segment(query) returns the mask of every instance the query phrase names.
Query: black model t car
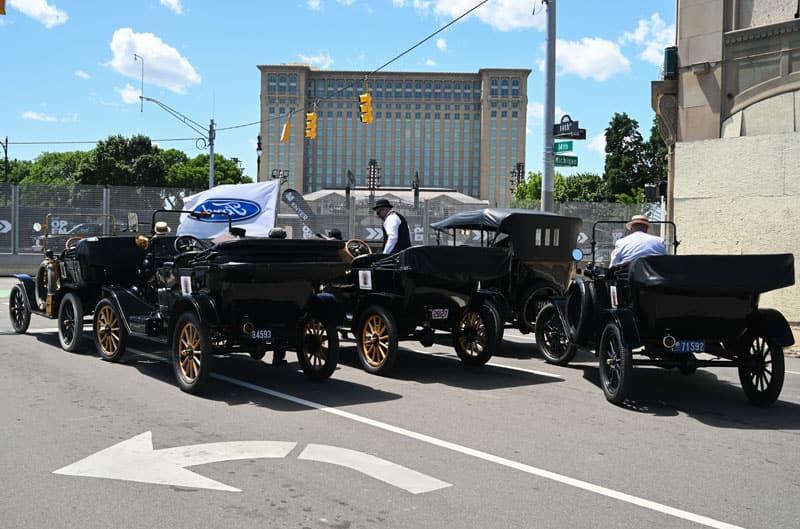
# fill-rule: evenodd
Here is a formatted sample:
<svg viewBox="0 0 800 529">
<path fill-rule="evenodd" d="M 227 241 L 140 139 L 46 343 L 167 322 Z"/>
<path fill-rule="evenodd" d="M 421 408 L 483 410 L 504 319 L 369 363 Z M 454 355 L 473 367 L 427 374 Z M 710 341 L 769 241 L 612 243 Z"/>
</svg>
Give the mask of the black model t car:
<svg viewBox="0 0 800 529">
<path fill-rule="evenodd" d="M 507 273 L 493 279 L 481 282 L 484 288 L 496 288 L 503 294 L 510 309 L 502 313 L 503 320 L 518 328 L 524 333 L 533 332 L 537 313 L 550 297 L 563 294 L 569 285 L 575 273 L 576 265 L 573 255 L 582 221 L 578 218 L 537 211 L 518 209 L 487 208 L 459 213 L 431 225 L 437 232 L 437 241 L 441 244 L 457 245 L 467 243 L 478 243 L 484 248 L 508 248 L 511 257 L 510 266 Z"/>
<path fill-rule="evenodd" d="M 650 255 L 611 267 L 597 265 L 594 239 L 597 226 L 611 222 L 602 220 L 593 227 L 592 261 L 581 278 L 577 278 L 564 297 L 556 298 L 541 310 L 536 323 L 536 340 L 547 362 L 564 365 L 572 359 L 579 345 L 589 347 L 599 359 L 600 380 L 606 398 L 614 404 L 621 404 L 630 393 L 633 367 L 646 365 L 677 369 L 689 375 L 699 367 L 722 366 L 736 367 L 744 393 L 756 406 L 768 406 L 778 398 L 782 388 L 785 370 L 783 348 L 795 342 L 784 316 L 776 310 L 759 308 L 759 294 L 794 284 L 794 257 L 790 254 L 747 255 Z"/>
<path fill-rule="evenodd" d="M 504 301 L 496 292 L 481 290 L 480 281 L 492 280 L 507 274 L 510 256 L 507 248 L 448 247 L 444 246 L 415 246 L 392 255 L 376 254 L 359 255 L 352 261 L 350 270 L 345 276 L 329 284 L 328 291 L 334 293 L 352 316 L 351 329 L 357 340 L 358 357 L 364 369 L 371 373 L 384 374 L 390 371 L 398 358 L 398 339 L 415 338 L 424 346 L 433 345 L 435 331 L 444 331 L 451 334 L 455 350 L 461 360 L 468 365 L 483 365 L 490 359 L 496 347 L 498 328 L 501 322 L 496 306 Z M 357 241 L 348 241 L 347 248 L 352 253 L 357 253 Z"/>
</svg>

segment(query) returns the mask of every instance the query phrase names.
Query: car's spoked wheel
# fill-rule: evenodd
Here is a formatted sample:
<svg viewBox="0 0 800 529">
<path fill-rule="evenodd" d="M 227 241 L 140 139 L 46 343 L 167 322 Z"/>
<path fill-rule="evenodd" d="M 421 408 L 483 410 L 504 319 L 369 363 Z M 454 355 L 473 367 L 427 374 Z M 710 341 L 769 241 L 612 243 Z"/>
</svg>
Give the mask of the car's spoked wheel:
<svg viewBox="0 0 800 529">
<path fill-rule="evenodd" d="M 578 347 L 569 341 L 565 328 L 556 308 L 553 304 L 546 304 L 539 313 L 536 319 L 535 332 L 536 342 L 540 351 L 547 362 L 557 365 L 567 365 L 573 358 L 577 351 Z"/>
<path fill-rule="evenodd" d="M 454 330 L 454 345 L 457 355 L 466 365 L 477 366 L 484 365 L 492 357 L 497 345 L 497 331 L 494 317 L 491 312 L 492 307 L 485 305 L 475 308 L 468 308 L 462 315 Z"/>
<path fill-rule="evenodd" d="M 770 405 L 776 401 L 782 389 L 785 373 L 785 363 L 783 349 L 767 337 L 754 335 L 748 349 L 741 358 L 745 360 L 750 360 L 750 365 L 738 368 L 740 382 L 747 398 L 756 406 L 765 407 Z"/>
<path fill-rule="evenodd" d="M 607 400 L 618 405 L 624 401 L 630 389 L 632 370 L 632 351 L 623 344 L 619 328 L 615 322 L 608 322 L 602 334 L 598 350 L 601 385 Z"/>
<path fill-rule="evenodd" d="M 113 362 L 120 362 L 123 358 L 126 352 L 126 347 L 128 336 L 128 332 L 114 306 L 109 300 L 103 299 L 98 304 L 95 310 L 93 321 L 93 326 L 95 345 L 98 352 L 102 359 Z"/>
<path fill-rule="evenodd" d="M 363 315 L 357 342 L 358 357 L 364 369 L 370 373 L 379 374 L 385 374 L 394 366 L 398 355 L 398 333 L 397 326 L 393 317 L 389 311 L 379 306 L 373 306 L 365 310 Z"/>
<path fill-rule="evenodd" d="M 58 317 L 58 335 L 60 344 L 63 349 L 68 352 L 73 352 L 78 349 L 83 330 L 83 321 L 84 313 L 81 301 L 77 295 L 73 292 L 69 292 L 63 297 L 59 306 Z"/>
<path fill-rule="evenodd" d="M 331 324 L 326 324 L 313 316 L 306 319 L 302 326 L 297 353 L 300 365 L 305 375 L 314 380 L 323 380 L 330 377 L 338 364 L 339 354 L 339 342 L 335 326 Z"/>
<path fill-rule="evenodd" d="M 29 327 L 31 316 L 30 312 L 25 305 L 23 287 L 18 284 L 12 287 L 9 297 L 9 314 L 12 326 L 16 333 L 25 333 Z"/>
<path fill-rule="evenodd" d="M 212 358 L 209 332 L 201 325 L 198 317 L 192 311 L 181 315 L 176 326 L 173 348 L 173 368 L 179 386 L 183 391 L 194 394 L 203 392 L 211 371 Z"/>
</svg>

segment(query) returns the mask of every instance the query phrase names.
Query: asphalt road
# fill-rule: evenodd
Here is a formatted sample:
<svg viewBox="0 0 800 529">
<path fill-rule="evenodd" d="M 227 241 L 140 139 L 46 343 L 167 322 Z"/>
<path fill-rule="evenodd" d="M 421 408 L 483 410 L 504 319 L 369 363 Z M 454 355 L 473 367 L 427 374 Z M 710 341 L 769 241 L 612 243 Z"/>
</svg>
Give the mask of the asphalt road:
<svg viewBox="0 0 800 529">
<path fill-rule="evenodd" d="M 197 398 L 178 391 L 164 355 L 147 342 L 130 342 L 134 354 L 123 364 L 106 363 L 98 358 L 88 332 L 78 353 L 60 350 L 54 321 L 35 316 L 26 335 L 13 334 L 7 317 L 9 278 L 0 278 L 0 386 L 3 392 L 0 402 L 0 525 L 5 529 L 78 528 L 442 528 L 797 528 L 800 487 L 800 359 L 788 357 L 786 382 L 779 402 L 767 409 L 753 408 L 743 395 L 735 369 L 701 370 L 689 377 L 656 368 L 636 368 L 633 398 L 626 407 L 612 406 L 602 397 L 594 357 L 582 351 L 570 367 L 548 366 L 538 353 L 531 337 L 512 331 L 489 366 L 479 369 L 464 368 L 445 341 L 427 349 L 414 342 L 402 342 L 404 354 L 392 377 L 375 377 L 358 368 L 353 341 L 344 343 L 343 360 L 331 379 L 320 384 L 306 380 L 290 352 L 288 366 L 276 367 L 244 357 L 219 359 L 208 395 Z"/>
</svg>

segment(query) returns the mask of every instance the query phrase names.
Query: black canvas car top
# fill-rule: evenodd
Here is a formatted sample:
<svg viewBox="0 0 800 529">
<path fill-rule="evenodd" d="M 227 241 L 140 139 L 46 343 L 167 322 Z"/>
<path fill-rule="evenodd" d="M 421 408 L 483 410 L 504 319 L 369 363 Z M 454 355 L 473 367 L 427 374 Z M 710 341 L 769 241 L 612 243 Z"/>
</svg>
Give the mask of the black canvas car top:
<svg viewBox="0 0 800 529">
<path fill-rule="evenodd" d="M 525 209 L 497 208 L 483 208 L 485 209 L 474 210 L 458 213 L 440 221 L 431 224 L 432 228 L 439 230 L 451 229 L 452 228 L 481 230 L 504 231 L 510 217 L 517 215 L 528 217 L 532 219 L 544 216 L 561 216 L 554 213 L 529 210 Z"/>
</svg>

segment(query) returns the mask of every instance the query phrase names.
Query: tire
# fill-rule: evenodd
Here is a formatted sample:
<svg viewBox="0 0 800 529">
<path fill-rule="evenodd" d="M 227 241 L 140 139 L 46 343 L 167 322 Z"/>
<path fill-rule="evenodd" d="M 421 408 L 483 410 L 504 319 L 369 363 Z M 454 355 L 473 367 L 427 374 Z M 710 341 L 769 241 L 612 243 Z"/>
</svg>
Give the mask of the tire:
<svg viewBox="0 0 800 529">
<path fill-rule="evenodd" d="M 555 306 L 549 303 L 544 306 L 539 313 L 536 320 L 535 334 L 536 342 L 547 363 L 563 366 L 568 364 L 574 357 L 577 351 L 578 347 L 570 342 L 566 330 Z"/>
<path fill-rule="evenodd" d="M 740 383 L 745 394 L 752 404 L 759 407 L 768 407 L 776 401 L 782 389 L 785 373 L 784 350 L 771 339 L 756 333 L 747 345 L 747 349 L 740 355 L 740 359 L 749 359 L 753 361 L 753 366 L 738 367 Z"/>
<path fill-rule="evenodd" d="M 357 334 L 357 351 L 359 360 L 363 368 L 368 372 L 373 374 L 384 375 L 394 367 L 398 356 L 398 328 L 394 318 L 389 310 L 377 305 L 369 307 L 363 312 Z"/>
<path fill-rule="evenodd" d="M 453 331 L 453 339 L 455 351 L 463 363 L 470 366 L 481 366 L 487 363 L 497 348 L 497 331 L 491 305 L 483 304 L 477 307 L 467 307 Z"/>
<path fill-rule="evenodd" d="M 122 361 L 126 353 L 126 349 L 128 338 L 128 332 L 118 312 L 111 301 L 107 299 L 102 299 L 98 304 L 95 309 L 93 317 L 93 334 L 96 350 L 103 360 L 114 362 L 118 362 Z"/>
<path fill-rule="evenodd" d="M 304 373 L 308 378 L 318 381 L 328 379 L 336 369 L 339 359 L 339 341 L 336 326 L 331 323 L 327 323 L 314 316 L 310 316 L 304 320 L 300 330 L 297 352 L 298 361 Z"/>
<path fill-rule="evenodd" d="M 632 372 L 632 351 L 624 345 L 619 327 L 614 321 L 607 323 L 602 333 L 598 350 L 600 378 L 602 388 L 607 400 L 612 403 L 618 405 L 622 404 L 630 391 Z"/>
<path fill-rule="evenodd" d="M 21 334 L 26 332 L 30 325 L 31 313 L 25 305 L 25 301 L 23 287 L 20 283 L 12 287 L 9 297 L 9 315 L 11 323 L 15 333 Z"/>
<path fill-rule="evenodd" d="M 524 291 L 521 297 L 517 313 L 518 317 L 519 330 L 524 333 L 531 333 L 535 331 L 535 324 L 538 313 L 545 304 L 549 302 L 549 298 L 559 295 L 558 289 L 553 286 L 543 282 L 537 281 L 528 286 Z"/>
<path fill-rule="evenodd" d="M 592 298 L 592 291 L 589 285 L 583 281 L 576 281 L 566 293 L 566 318 L 568 326 L 567 330 L 569 339 L 574 343 L 583 343 L 588 336 L 589 324 L 592 314 L 593 307 Z"/>
<path fill-rule="evenodd" d="M 80 298 L 73 292 L 68 292 L 62 299 L 58 311 L 58 335 L 60 344 L 63 350 L 70 352 L 75 352 L 79 347 L 83 331 L 83 321 L 84 313 L 82 304 Z"/>
<path fill-rule="evenodd" d="M 212 367 L 212 350 L 209 332 L 201 323 L 197 315 L 190 311 L 180 316 L 176 325 L 173 343 L 173 368 L 176 379 L 181 390 L 191 394 L 200 394 L 205 390 Z"/>
<path fill-rule="evenodd" d="M 496 343 L 497 343 L 498 348 L 503 341 L 505 326 L 505 322 L 502 318 L 497 308 L 492 304 L 487 304 L 495 322 L 495 326 L 497 337 Z"/>
<path fill-rule="evenodd" d="M 249 352 L 250 357 L 254 360 L 255 360 L 259 361 L 263 359 L 266 354 L 266 351 L 262 350 L 263 351 L 253 351 Z"/>
</svg>

